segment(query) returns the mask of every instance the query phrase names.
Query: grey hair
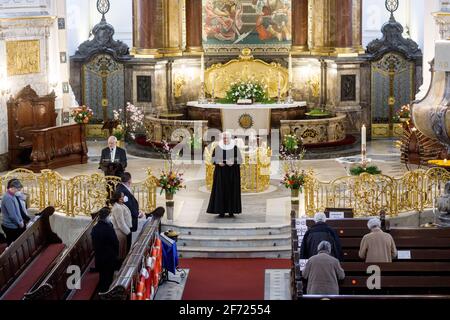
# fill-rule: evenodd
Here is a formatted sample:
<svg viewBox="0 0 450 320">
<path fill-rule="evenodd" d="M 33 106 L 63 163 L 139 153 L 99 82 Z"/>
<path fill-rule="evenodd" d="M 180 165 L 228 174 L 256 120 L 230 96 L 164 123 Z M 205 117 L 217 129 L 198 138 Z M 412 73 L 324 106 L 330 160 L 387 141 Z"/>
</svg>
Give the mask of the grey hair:
<svg viewBox="0 0 450 320">
<path fill-rule="evenodd" d="M 108 142 L 111 141 L 113 141 L 117 143 L 118 141 L 117 137 L 113 136 L 111 136 L 108 138 Z"/>
<path fill-rule="evenodd" d="M 322 241 L 318 246 L 318 252 L 324 251 L 328 253 L 329 254 L 331 254 L 331 246 L 330 242 L 326 241 Z"/>
<path fill-rule="evenodd" d="M 381 228 L 381 220 L 378 218 L 373 218 L 369 220 L 367 225 L 369 226 L 367 227 L 371 230 L 375 228 Z"/>
<path fill-rule="evenodd" d="M 324 222 L 324 224 L 327 220 L 327 218 L 325 214 L 323 213 L 316 213 L 314 217 L 314 221 L 317 223 L 320 222 Z"/>
</svg>

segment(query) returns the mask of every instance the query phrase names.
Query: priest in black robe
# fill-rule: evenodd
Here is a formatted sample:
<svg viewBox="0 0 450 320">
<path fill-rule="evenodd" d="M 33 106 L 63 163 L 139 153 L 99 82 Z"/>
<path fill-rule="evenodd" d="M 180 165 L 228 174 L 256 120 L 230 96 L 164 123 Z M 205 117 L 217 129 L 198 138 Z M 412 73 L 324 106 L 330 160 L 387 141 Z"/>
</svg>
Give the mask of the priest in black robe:
<svg viewBox="0 0 450 320">
<path fill-rule="evenodd" d="M 242 213 L 241 194 L 241 183 L 240 166 L 242 163 L 242 156 L 238 147 L 235 141 L 231 139 L 231 135 L 228 133 L 224 133 L 221 140 L 212 153 L 212 162 L 215 166 L 213 183 L 211 196 L 208 208 L 207 213 L 212 214 L 218 214 L 221 218 L 225 217 L 225 214 L 229 214 L 231 218 L 236 214 Z"/>
</svg>

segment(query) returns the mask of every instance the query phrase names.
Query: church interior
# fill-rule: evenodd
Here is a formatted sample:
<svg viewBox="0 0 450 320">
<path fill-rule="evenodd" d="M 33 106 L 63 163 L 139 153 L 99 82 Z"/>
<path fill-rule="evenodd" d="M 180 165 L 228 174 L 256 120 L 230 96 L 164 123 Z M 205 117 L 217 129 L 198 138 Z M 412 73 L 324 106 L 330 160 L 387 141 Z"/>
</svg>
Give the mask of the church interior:
<svg viewBox="0 0 450 320">
<path fill-rule="evenodd" d="M 431 296 L 450 299 L 450 115 L 450 2 L 439 0 L 9 0 L 0 2 L 0 195 L 1 199 L 0 258 L 0 300 L 154 300 L 177 301 L 226 300 L 336 300 L 426 298 Z M 345 276 L 333 273 L 335 263 Z M 371 287 L 368 277 L 378 276 Z"/>
</svg>

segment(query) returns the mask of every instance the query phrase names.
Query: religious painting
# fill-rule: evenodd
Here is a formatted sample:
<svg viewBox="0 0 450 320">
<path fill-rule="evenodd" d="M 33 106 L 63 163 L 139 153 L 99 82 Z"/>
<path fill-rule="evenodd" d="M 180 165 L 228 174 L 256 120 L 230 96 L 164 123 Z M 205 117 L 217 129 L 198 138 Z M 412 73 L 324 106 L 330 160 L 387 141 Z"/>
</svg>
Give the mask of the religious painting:
<svg viewBox="0 0 450 320">
<path fill-rule="evenodd" d="M 6 41 L 7 65 L 7 70 L 8 76 L 12 76 L 29 74 L 40 73 L 40 58 L 40 40 L 23 40 L 19 41 Z"/>
<path fill-rule="evenodd" d="M 239 50 L 246 46 L 254 51 L 265 50 L 272 48 L 289 47 L 292 42 L 292 31 L 291 0 L 203 0 L 203 42 L 204 46 L 207 51 L 220 51 L 224 52 L 228 51 Z"/>
<path fill-rule="evenodd" d="M 138 76 L 136 77 L 137 85 L 137 101 L 140 102 L 152 102 L 151 87 L 151 77 L 149 76 Z"/>
</svg>

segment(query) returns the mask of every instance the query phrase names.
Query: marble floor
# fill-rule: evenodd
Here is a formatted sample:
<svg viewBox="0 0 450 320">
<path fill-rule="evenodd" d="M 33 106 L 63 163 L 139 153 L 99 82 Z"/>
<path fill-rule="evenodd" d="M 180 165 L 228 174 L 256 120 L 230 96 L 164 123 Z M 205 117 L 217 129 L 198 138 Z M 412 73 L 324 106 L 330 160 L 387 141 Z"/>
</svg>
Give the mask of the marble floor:
<svg viewBox="0 0 450 320">
<path fill-rule="evenodd" d="M 174 221 L 180 224 L 189 225 L 216 224 L 222 225 L 239 224 L 243 227 L 249 224 L 255 225 L 282 225 L 289 222 L 290 202 L 290 195 L 287 190 L 279 186 L 279 181 L 282 175 L 280 162 L 273 160 L 271 170 L 271 186 L 268 192 L 256 195 L 243 195 L 243 213 L 232 220 L 228 219 L 219 219 L 215 216 L 205 214 L 210 194 L 205 189 L 205 166 L 201 164 L 182 164 L 181 167 L 184 172 L 187 188 L 178 193 L 175 197 Z M 368 156 L 386 175 L 398 177 L 406 171 L 406 167 L 400 163 L 400 150 L 395 147 L 395 140 L 376 140 L 368 143 Z M 98 163 L 102 149 L 107 143 L 103 141 L 88 141 L 89 154 L 89 163 L 59 169 L 55 170 L 67 179 L 78 175 L 98 173 Z M 330 181 L 347 175 L 345 168 L 334 159 L 324 160 L 304 160 L 301 165 L 305 169 L 313 169 L 320 180 L 325 181 Z M 129 155 L 128 166 L 127 170 L 132 174 L 135 181 L 142 181 L 146 176 L 147 169 L 151 168 L 153 173 L 157 175 L 164 166 L 164 160 L 142 158 Z M 158 194 L 158 205 L 164 206 L 165 202 L 164 197 Z"/>
</svg>

